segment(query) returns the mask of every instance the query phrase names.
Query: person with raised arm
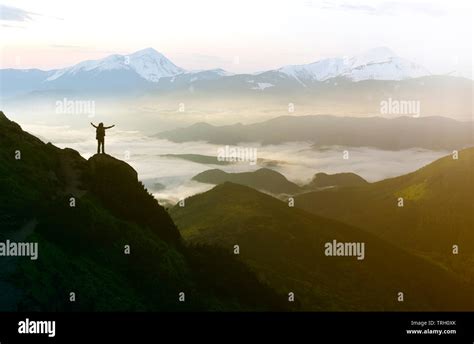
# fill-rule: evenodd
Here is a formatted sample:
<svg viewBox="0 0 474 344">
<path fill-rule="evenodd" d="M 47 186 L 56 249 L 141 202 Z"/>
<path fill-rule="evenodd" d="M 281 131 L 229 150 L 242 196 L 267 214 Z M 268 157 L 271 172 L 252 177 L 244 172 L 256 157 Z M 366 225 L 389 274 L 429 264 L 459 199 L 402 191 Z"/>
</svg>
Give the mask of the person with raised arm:
<svg viewBox="0 0 474 344">
<path fill-rule="evenodd" d="M 95 129 L 96 127 L 96 138 L 98 142 L 97 150 L 97 154 L 100 154 L 100 150 L 102 150 L 102 154 L 105 154 L 105 130 L 108 129 L 112 128 L 116 125 L 112 125 L 107 127 L 101 122 L 98 126 L 94 125 L 92 122 L 90 123 Z"/>
</svg>

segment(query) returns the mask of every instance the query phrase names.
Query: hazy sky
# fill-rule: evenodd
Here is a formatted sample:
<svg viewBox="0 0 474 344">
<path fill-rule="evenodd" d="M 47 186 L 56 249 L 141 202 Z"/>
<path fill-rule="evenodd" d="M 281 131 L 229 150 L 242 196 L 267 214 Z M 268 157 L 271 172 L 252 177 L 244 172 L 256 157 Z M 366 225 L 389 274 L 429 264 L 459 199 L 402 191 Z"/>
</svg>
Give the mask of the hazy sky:
<svg viewBox="0 0 474 344">
<path fill-rule="evenodd" d="M 415 0 L 391 1 L 363 0 L 358 1 L 276 0 L 226 0 L 100 1 L 16 0 L 2 2 L 0 9 L 1 67 L 50 69 L 68 66 L 86 59 L 100 58 L 112 53 L 128 53 L 151 46 L 164 54 L 176 64 L 187 69 L 203 69 L 220 67 L 233 72 L 251 72 L 275 68 L 283 65 L 307 63 L 326 57 L 352 55 L 377 46 L 387 46 L 401 56 L 422 64 L 434 73 L 447 73 L 453 71 L 472 77 L 472 55 L 473 7 L 472 0 L 419 1 Z"/>
</svg>

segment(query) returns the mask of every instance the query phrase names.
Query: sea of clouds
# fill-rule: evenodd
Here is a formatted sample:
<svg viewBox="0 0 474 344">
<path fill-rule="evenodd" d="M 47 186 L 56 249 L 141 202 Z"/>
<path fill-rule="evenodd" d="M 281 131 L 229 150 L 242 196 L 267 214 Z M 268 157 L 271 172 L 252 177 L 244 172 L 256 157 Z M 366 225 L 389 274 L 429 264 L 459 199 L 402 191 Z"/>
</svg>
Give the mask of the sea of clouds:
<svg viewBox="0 0 474 344">
<path fill-rule="evenodd" d="M 107 153 L 119 159 L 124 160 L 137 170 L 139 177 L 161 203 L 174 203 L 186 197 L 209 190 L 213 185 L 204 184 L 190 180 L 193 176 L 208 169 L 217 168 L 230 172 L 252 171 L 264 167 L 260 164 L 252 165 L 248 162 L 225 165 L 209 165 L 192 162 L 177 158 L 163 157 L 164 154 L 197 154 L 216 156 L 218 151 L 223 146 L 200 142 L 177 143 L 147 136 L 138 131 L 125 131 L 117 128 L 107 131 L 105 148 Z M 353 172 L 372 182 L 412 172 L 450 152 L 444 151 L 434 151 L 422 149 L 412 149 L 396 151 L 389 151 L 366 147 L 328 147 L 313 149 L 310 142 L 293 142 L 283 144 L 263 146 L 257 143 L 244 143 L 241 147 L 257 148 L 257 158 L 276 161 L 272 168 L 286 176 L 289 180 L 301 184 L 307 183 L 318 172 L 334 173 L 343 172 Z M 62 148 L 67 147 L 75 149 L 85 158 L 91 157 L 96 151 L 95 129 L 73 129 L 67 126 L 57 126 L 32 124 L 22 126 L 25 130 L 39 137 L 46 142 L 50 142 Z"/>
</svg>

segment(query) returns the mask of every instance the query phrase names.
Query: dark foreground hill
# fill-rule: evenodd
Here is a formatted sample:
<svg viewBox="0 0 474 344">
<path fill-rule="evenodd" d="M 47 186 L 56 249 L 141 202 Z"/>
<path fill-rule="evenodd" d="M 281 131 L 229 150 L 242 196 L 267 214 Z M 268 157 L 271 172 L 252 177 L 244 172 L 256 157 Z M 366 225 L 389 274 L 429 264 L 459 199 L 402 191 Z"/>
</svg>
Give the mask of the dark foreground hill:
<svg viewBox="0 0 474 344">
<path fill-rule="evenodd" d="M 286 203 L 247 187 L 231 183 L 224 183 L 207 192 L 186 199 L 184 208 L 178 205 L 171 210 L 171 215 L 186 240 L 191 243 L 218 245 L 232 253 L 238 244 L 240 258 L 254 269 L 262 279 L 282 293 L 294 292 L 303 309 L 310 310 L 474 310 L 472 285 L 463 282 L 456 275 L 441 267 L 384 241 L 371 234 L 352 226 L 317 216 L 296 208 L 289 207 Z M 325 244 L 334 242 L 365 243 L 365 258 L 360 260 L 353 256 L 325 256 Z M 399 291 L 404 293 L 404 303 L 397 300 Z"/>
<path fill-rule="evenodd" d="M 170 217 L 138 180 L 136 171 L 124 162 L 107 155 L 97 155 L 86 161 L 74 150 L 62 149 L 43 142 L 22 130 L 18 124 L 10 121 L 0 111 L 0 241 L 27 242 L 38 243 L 38 260 L 32 260 L 27 257 L 0 257 L 0 310 L 37 310 L 52 311 L 85 310 L 99 311 L 110 310 L 277 310 L 286 309 L 286 299 L 258 281 L 257 277 L 245 266 L 225 251 L 211 247 L 187 247 L 183 245 L 181 237 Z M 180 293 L 184 293 L 184 302 L 179 302 Z"/>
</svg>

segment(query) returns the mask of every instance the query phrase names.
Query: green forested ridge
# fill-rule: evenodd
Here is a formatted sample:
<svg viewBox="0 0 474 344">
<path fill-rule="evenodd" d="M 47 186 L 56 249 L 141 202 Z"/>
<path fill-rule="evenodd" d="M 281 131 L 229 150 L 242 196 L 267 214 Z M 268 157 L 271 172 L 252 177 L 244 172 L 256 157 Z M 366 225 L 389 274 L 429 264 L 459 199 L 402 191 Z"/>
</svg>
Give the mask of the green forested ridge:
<svg viewBox="0 0 474 344">
<path fill-rule="evenodd" d="M 307 193 L 296 197 L 295 205 L 307 211 L 363 228 L 401 247 L 409 249 L 428 257 L 447 268 L 457 271 L 470 280 L 474 281 L 474 211 L 474 147 L 459 151 L 457 160 L 450 154 L 412 173 L 378 182 L 360 186 L 326 190 Z M 459 255 L 453 255 L 453 245 L 459 245 Z M 399 207 L 399 198 L 403 198 L 403 207 Z"/>
<path fill-rule="evenodd" d="M 256 271 L 262 279 L 282 293 L 294 292 L 303 309 L 310 310 L 437 310 L 474 309 L 472 286 L 464 282 L 450 271 L 384 241 L 369 233 L 352 226 L 314 215 L 297 208 L 290 207 L 286 203 L 247 187 L 231 183 L 224 183 L 207 192 L 187 198 L 185 207 L 175 206 L 170 213 L 187 242 L 218 245 L 229 251 L 233 250 L 235 245 L 239 245 L 241 259 Z M 365 260 L 358 260 L 354 257 L 327 257 L 324 253 L 324 244 L 333 240 L 344 242 L 365 242 Z M 405 302 L 397 302 L 397 294 L 401 290 L 405 295 Z"/>
</svg>

